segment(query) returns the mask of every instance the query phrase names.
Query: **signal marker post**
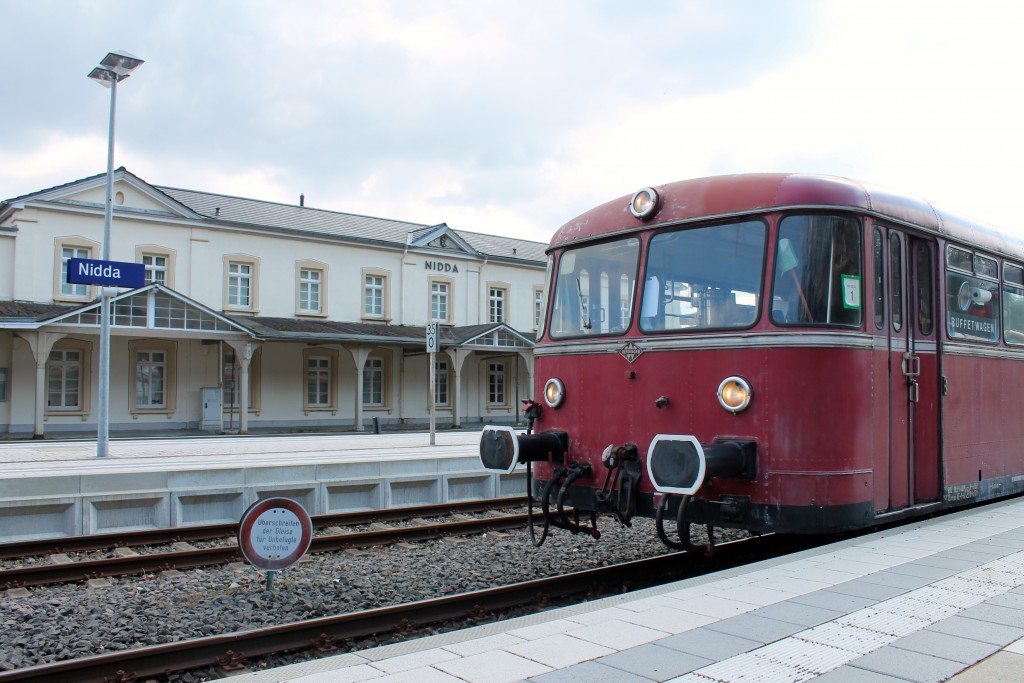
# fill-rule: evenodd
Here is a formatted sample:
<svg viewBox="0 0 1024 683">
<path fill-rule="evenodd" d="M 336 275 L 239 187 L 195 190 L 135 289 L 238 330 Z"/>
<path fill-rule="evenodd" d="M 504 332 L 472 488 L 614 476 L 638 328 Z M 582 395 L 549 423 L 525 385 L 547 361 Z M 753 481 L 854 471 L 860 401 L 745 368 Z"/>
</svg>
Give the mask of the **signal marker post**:
<svg viewBox="0 0 1024 683">
<path fill-rule="evenodd" d="M 436 354 L 438 347 L 438 322 L 427 323 L 426 330 L 426 349 L 429 355 L 429 381 L 430 445 L 435 446 L 435 414 L 436 410 L 435 401 L 436 370 L 435 363 Z"/>
</svg>

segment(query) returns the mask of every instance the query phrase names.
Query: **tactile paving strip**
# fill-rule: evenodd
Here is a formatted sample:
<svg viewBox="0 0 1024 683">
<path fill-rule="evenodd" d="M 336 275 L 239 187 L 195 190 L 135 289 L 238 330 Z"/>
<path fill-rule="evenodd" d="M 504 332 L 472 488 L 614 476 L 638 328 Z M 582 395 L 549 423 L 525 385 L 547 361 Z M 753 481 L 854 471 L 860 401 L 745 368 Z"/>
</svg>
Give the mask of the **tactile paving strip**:
<svg viewBox="0 0 1024 683">
<path fill-rule="evenodd" d="M 673 681 L 673 683 L 774 683 L 781 681 L 800 683 L 840 667 L 858 658 L 963 610 L 1024 584 L 1024 551 L 1022 551 L 879 603 L 743 654 L 699 669 Z"/>
</svg>

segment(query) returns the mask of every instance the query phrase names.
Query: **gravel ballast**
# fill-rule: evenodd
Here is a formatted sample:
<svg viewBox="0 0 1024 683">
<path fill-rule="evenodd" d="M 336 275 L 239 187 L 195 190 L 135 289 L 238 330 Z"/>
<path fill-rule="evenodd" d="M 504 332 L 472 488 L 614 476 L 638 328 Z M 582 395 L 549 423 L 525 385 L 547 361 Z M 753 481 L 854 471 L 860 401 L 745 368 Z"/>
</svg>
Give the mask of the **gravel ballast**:
<svg viewBox="0 0 1024 683">
<path fill-rule="evenodd" d="M 0 672 L 133 647 L 160 644 L 440 597 L 628 561 L 669 552 L 656 536 L 652 520 L 636 519 L 631 530 L 602 518 L 600 541 L 554 528 L 542 547 L 531 546 L 527 529 L 312 555 L 275 575 L 271 591 L 266 589 L 266 573 L 242 562 L 216 568 L 107 579 L 97 585 L 76 584 L 9 591 L 0 605 Z"/>
</svg>

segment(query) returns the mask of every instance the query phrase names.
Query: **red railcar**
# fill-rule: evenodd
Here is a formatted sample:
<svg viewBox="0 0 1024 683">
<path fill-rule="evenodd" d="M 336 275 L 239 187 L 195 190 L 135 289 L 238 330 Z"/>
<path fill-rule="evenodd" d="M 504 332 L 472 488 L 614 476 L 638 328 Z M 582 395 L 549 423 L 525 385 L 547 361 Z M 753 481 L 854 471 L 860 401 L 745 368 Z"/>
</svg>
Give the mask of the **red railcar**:
<svg viewBox="0 0 1024 683">
<path fill-rule="evenodd" d="M 532 463 L 531 490 L 553 525 L 591 533 L 598 513 L 612 514 L 626 525 L 634 515 L 655 516 L 664 542 L 687 547 L 690 522 L 760 532 L 829 533 L 1024 491 L 1024 412 L 1014 390 L 1024 384 L 1024 240 L 941 210 L 921 199 L 840 177 L 788 174 L 755 174 L 694 179 L 642 190 L 595 208 L 561 226 L 550 243 L 545 317 L 535 351 L 536 404 L 528 406 L 529 432 L 488 426 L 481 435 L 481 460 L 488 469 L 510 472 L 520 463 Z M 679 532 L 663 529 L 669 518 Z"/>
</svg>

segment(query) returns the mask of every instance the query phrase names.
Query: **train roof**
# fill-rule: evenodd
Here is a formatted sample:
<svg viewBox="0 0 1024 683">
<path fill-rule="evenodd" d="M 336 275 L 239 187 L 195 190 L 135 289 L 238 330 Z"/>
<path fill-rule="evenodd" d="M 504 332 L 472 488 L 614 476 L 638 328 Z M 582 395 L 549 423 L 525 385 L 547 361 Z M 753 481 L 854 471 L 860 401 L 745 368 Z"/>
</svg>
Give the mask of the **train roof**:
<svg viewBox="0 0 1024 683">
<path fill-rule="evenodd" d="M 647 227 L 792 209 L 840 209 L 866 213 L 897 224 L 919 228 L 927 232 L 1019 260 L 1024 259 L 1024 239 L 985 223 L 942 210 L 922 198 L 883 187 L 842 177 L 807 174 L 738 174 L 684 180 L 655 187 L 659 195 L 659 207 L 654 215 L 646 221 L 634 217 L 629 208 L 632 195 L 628 195 L 593 208 L 563 225 L 552 238 L 551 246 L 556 247 Z"/>
</svg>

